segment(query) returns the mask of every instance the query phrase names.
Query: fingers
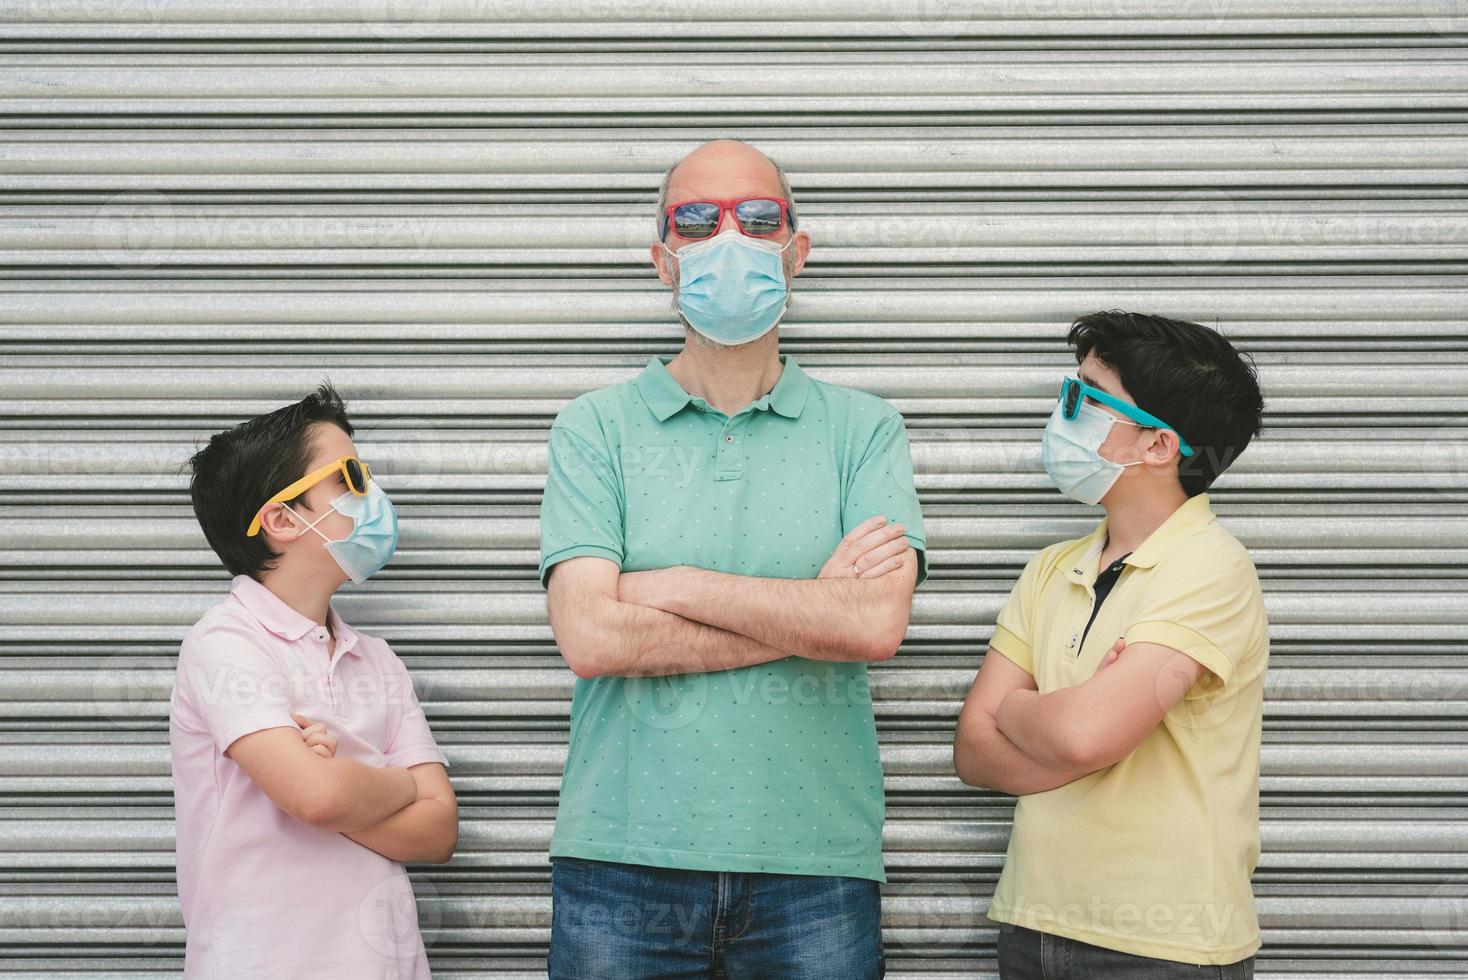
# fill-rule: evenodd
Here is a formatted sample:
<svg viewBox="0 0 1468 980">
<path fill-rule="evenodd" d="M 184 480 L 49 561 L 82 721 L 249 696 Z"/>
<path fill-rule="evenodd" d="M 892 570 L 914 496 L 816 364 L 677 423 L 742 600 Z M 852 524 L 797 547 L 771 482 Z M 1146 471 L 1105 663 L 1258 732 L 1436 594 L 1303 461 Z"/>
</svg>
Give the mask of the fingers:
<svg viewBox="0 0 1468 980">
<path fill-rule="evenodd" d="M 902 553 L 884 560 L 877 565 L 861 573 L 859 577 L 865 579 L 876 578 L 901 568 L 906 548 Z"/>
<path fill-rule="evenodd" d="M 893 523 L 875 529 L 864 535 L 849 547 L 854 564 L 870 552 L 903 537 L 905 530 L 904 526 L 898 523 Z"/>
<path fill-rule="evenodd" d="M 334 756 L 337 746 L 337 738 L 327 733 L 323 730 L 319 732 L 314 732 L 306 738 L 307 746 L 319 754 L 329 757 Z"/>
<path fill-rule="evenodd" d="M 881 527 L 886 523 L 886 517 L 882 515 L 876 515 L 859 524 L 844 536 L 838 548 L 852 544 L 868 533 Z"/>
<path fill-rule="evenodd" d="M 851 548 L 860 554 L 903 534 L 906 528 L 901 524 L 896 522 L 875 527 L 869 530 L 854 541 Z"/>
<path fill-rule="evenodd" d="M 859 556 L 853 564 L 859 575 L 864 575 L 866 569 L 880 565 L 895 555 L 900 555 L 904 553 L 908 546 L 905 536 L 898 534 L 895 538 Z"/>
<path fill-rule="evenodd" d="M 855 563 L 874 548 L 887 542 L 901 532 L 901 525 L 888 525 L 884 515 L 876 515 L 860 523 L 843 537 L 823 567 L 818 577 L 858 577 L 860 573 Z"/>
<path fill-rule="evenodd" d="M 819 573 L 818 577 L 873 577 L 892 570 L 893 566 L 887 564 L 888 558 L 906 551 L 905 526 L 899 523 L 888 523 L 885 516 L 877 515 L 862 522 L 845 535 Z"/>
<path fill-rule="evenodd" d="M 334 756 L 337 745 L 337 738 L 330 734 L 323 722 L 317 722 L 303 715 L 292 712 L 291 717 L 302 729 L 301 733 L 304 741 L 311 750 L 317 754 L 329 758 Z"/>
<path fill-rule="evenodd" d="M 1125 642 L 1124 637 L 1118 639 L 1116 643 L 1104 654 L 1102 659 L 1098 665 L 1095 672 L 1098 673 L 1113 663 L 1118 660 L 1125 647 Z"/>
</svg>

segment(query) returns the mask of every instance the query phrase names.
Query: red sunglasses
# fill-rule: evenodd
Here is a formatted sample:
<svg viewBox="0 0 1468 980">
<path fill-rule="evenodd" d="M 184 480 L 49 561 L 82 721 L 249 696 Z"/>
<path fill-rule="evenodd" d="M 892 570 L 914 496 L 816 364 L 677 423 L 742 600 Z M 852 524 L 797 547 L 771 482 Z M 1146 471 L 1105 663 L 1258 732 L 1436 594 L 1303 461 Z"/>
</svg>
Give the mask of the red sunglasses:
<svg viewBox="0 0 1468 980">
<path fill-rule="evenodd" d="M 786 198 L 752 197 L 739 199 L 687 201 L 666 206 L 661 219 L 659 240 L 666 240 L 670 227 L 681 237 L 688 239 L 708 238 L 718 230 L 724 211 L 732 211 L 740 233 L 753 237 L 769 237 L 778 233 L 788 225 L 792 233 L 796 228 L 796 217 L 793 208 Z"/>
</svg>

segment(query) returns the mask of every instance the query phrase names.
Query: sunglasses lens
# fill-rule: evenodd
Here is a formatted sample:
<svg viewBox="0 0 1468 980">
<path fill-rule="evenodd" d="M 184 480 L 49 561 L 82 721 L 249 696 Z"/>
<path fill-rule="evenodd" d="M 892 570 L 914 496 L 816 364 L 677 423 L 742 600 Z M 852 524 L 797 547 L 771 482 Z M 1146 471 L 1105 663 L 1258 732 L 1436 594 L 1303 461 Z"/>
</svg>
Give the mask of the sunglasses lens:
<svg viewBox="0 0 1468 980">
<path fill-rule="evenodd" d="M 1062 391 L 1062 415 L 1067 420 L 1074 420 L 1077 416 L 1081 395 L 1080 385 L 1068 378 L 1063 384 Z"/>
<path fill-rule="evenodd" d="M 782 214 L 780 202 L 769 199 L 750 199 L 736 204 L 735 213 L 745 233 L 753 235 L 768 235 L 779 231 L 782 225 Z"/>
<path fill-rule="evenodd" d="M 675 231 L 680 236 L 686 238 L 706 238 L 713 234 L 719 222 L 720 211 L 717 205 L 695 202 L 681 205 L 674 210 L 673 214 Z"/>
<path fill-rule="evenodd" d="M 355 458 L 348 458 L 344 465 L 349 488 L 359 494 L 366 494 L 366 482 L 365 467 Z"/>
</svg>

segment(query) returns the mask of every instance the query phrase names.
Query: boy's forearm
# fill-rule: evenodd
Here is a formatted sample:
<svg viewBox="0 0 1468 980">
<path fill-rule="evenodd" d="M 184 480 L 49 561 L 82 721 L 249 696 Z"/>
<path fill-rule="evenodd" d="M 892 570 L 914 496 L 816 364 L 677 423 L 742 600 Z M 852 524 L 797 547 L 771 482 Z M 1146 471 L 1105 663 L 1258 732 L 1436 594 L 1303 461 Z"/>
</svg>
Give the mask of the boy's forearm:
<svg viewBox="0 0 1468 980">
<path fill-rule="evenodd" d="M 992 718 L 982 713 L 969 720 L 957 732 L 954 757 L 956 770 L 964 782 L 997 790 L 1015 796 L 1044 792 L 1066 784 L 1089 773 L 1084 769 L 1045 763 L 1029 755 L 1000 731 Z"/>
<path fill-rule="evenodd" d="M 1058 689 L 1043 695 L 1033 690 L 1016 690 L 1007 695 L 995 713 L 995 725 L 999 732 L 1028 756 L 1047 766 L 1072 767 L 1080 764 L 1079 753 L 1081 748 L 1071 734 L 1072 713 L 1079 709 L 1078 703 L 1083 693 L 1078 686 Z"/>
<path fill-rule="evenodd" d="M 418 797 L 417 784 L 412 774 L 406 768 L 394 766 L 384 767 L 367 765 L 350 759 L 332 758 L 323 760 L 327 774 L 324 805 L 312 825 L 339 832 L 354 832 L 376 824 L 413 803 Z"/>
<path fill-rule="evenodd" d="M 450 859 L 457 841 L 458 825 L 456 806 L 436 797 L 425 797 L 416 800 L 377 823 L 363 829 L 346 833 L 350 839 L 392 860 L 441 863 Z"/>
</svg>

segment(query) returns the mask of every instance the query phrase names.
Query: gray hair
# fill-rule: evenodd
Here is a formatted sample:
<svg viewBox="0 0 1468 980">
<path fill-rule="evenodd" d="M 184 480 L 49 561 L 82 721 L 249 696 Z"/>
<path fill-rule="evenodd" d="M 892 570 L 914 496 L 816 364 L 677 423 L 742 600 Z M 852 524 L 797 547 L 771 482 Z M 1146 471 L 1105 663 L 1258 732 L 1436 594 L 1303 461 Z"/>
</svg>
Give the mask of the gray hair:
<svg viewBox="0 0 1468 980">
<path fill-rule="evenodd" d="M 660 185 L 655 216 L 655 231 L 661 233 L 662 218 L 667 204 L 668 189 L 671 178 L 677 167 L 694 151 L 690 151 L 672 164 L 663 175 Z M 780 185 L 782 195 L 789 204 L 792 232 L 796 225 L 796 210 L 789 182 L 783 170 L 776 161 L 766 155 L 766 157 L 775 169 Z M 755 148 L 742 140 L 731 140 Z"/>
</svg>

